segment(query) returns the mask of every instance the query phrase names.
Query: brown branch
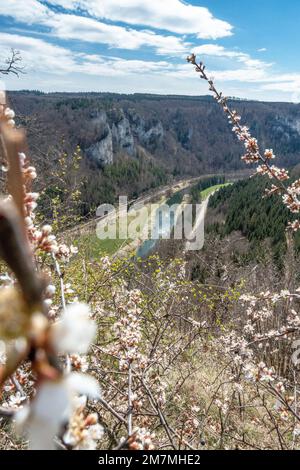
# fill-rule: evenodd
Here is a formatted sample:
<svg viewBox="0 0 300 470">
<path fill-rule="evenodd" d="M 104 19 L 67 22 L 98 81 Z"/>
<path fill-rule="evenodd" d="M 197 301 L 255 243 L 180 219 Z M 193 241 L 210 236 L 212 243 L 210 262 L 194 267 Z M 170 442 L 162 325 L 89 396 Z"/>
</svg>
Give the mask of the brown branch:
<svg viewBox="0 0 300 470">
<path fill-rule="evenodd" d="M 0 417 L 8 419 L 13 419 L 16 413 L 16 411 L 12 409 L 3 407 L 0 407 Z"/>
<path fill-rule="evenodd" d="M 2 201 L 0 204 L 0 255 L 10 268 L 15 274 L 23 292 L 24 298 L 31 310 L 43 311 L 42 295 L 43 289 L 43 283 L 41 279 L 37 274 L 27 240 L 23 235 L 23 231 L 20 217 L 15 205 L 12 201 Z"/>
<path fill-rule="evenodd" d="M 7 186 L 8 192 L 13 198 L 22 218 L 22 222 L 24 234 L 25 234 L 25 226 L 23 221 L 25 216 L 24 208 L 25 190 L 24 190 L 22 173 L 19 155 L 20 152 L 24 151 L 25 139 L 24 131 L 9 128 L 3 121 L 1 124 L 1 138 L 8 166 L 8 175 Z"/>
</svg>

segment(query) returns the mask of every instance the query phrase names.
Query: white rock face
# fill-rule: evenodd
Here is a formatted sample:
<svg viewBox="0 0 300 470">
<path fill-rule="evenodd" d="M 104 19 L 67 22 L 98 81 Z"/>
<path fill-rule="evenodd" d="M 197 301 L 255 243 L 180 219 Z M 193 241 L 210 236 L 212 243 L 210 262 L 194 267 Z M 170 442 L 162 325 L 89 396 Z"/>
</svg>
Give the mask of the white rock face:
<svg viewBox="0 0 300 470">
<path fill-rule="evenodd" d="M 135 150 L 134 139 L 131 130 L 130 123 L 123 113 L 122 119 L 112 125 L 112 131 L 114 146 L 124 151 L 130 155 L 135 155 Z"/>
<path fill-rule="evenodd" d="M 93 142 L 86 150 L 87 157 L 102 165 L 112 164 L 114 160 L 114 155 L 118 152 L 125 153 L 133 157 L 136 157 L 136 143 L 150 150 L 155 150 L 164 138 L 164 129 L 161 122 L 158 119 L 146 121 L 142 118 L 134 111 L 126 115 L 123 109 L 114 109 L 107 114 L 105 111 L 99 111 L 94 114 L 91 120 L 90 127 L 93 138 Z"/>
<path fill-rule="evenodd" d="M 101 165 L 113 164 L 113 142 L 111 129 L 107 125 L 107 134 L 98 141 L 91 145 L 86 151 L 88 157 Z"/>
<path fill-rule="evenodd" d="M 159 145 L 162 140 L 164 136 L 164 129 L 162 123 L 158 120 L 151 123 L 147 122 L 136 113 L 135 110 L 130 110 L 130 118 L 132 131 L 139 141 L 141 145 L 150 148 Z"/>
<path fill-rule="evenodd" d="M 154 125 L 147 130 L 144 130 L 144 131 L 140 133 L 140 137 L 143 144 L 150 147 L 155 146 L 159 144 L 163 138 L 164 134 L 164 130 L 161 122 L 159 121 Z"/>
</svg>

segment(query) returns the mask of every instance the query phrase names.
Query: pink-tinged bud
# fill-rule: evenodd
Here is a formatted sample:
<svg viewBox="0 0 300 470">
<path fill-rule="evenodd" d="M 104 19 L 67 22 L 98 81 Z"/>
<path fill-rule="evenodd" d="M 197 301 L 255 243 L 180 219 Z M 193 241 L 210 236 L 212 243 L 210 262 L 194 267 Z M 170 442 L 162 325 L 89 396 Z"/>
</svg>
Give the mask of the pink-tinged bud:
<svg viewBox="0 0 300 470">
<path fill-rule="evenodd" d="M 98 423 L 98 417 L 96 413 L 92 413 L 88 415 L 85 421 L 86 426 L 88 426 L 93 425 Z"/>
<path fill-rule="evenodd" d="M 20 160 L 21 166 L 23 166 L 25 162 L 26 158 L 26 155 L 22 152 L 21 151 L 18 155 Z"/>
<path fill-rule="evenodd" d="M 28 205 L 27 206 L 30 211 L 34 211 L 36 209 L 37 205 L 37 203 L 35 202 L 30 202 L 26 204 Z"/>
<path fill-rule="evenodd" d="M 47 297 L 52 297 L 55 293 L 56 289 L 55 286 L 50 284 L 51 285 L 48 285 L 45 291 L 45 293 Z"/>
<path fill-rule="evenodd" d="M 27 228 L 32 228 L 33 226 L 33 222 L 32 218 L 27 216 L 24 220 L 25 220 L 25 225 L 26 223 Z"/>
<path fill-rule="evenodd" d="M 15 115 L 14 111 L 12 109 L 8 108 L 6 108 L 4 112 L 4 114 L 6 118 L 11 120 L 14 119 Z"/>
<path fill-rule="evenodd" d="M 42 227 L 42 231 L 44 235 L 48 235 L 52 232 L 52 228 L 51 225 L 45 225 Z"/>
<path fill-rule="evenodd" d="M 1 105 L 5 105 L 6 101 L 6 96 L 4 91 L 0 91 L 0 103 Z"/>
<path fill-rule="evenodd" d="M 264 153 L 265 158 L 269 160 L 270 159 L 274 159 L 275 157 L 275 156 L 272 149 L 266 149 Z"/>
<path fill-rule="evenodd" d="M 35 201 L 38 199 L 39 195 L 39 193 L 28 193 L 27 197 L 32 200 Z"/>
<path fill-rule="evenodd" d="M 37 241 L 40 240 L 41 240 L 42 236 L 42 232 L 38 230 L 34 233 L 34 237 Z"/>
<path fill-rule="evenodd" d="M 23 170 L 24 171 L 24 175 L 29 178 L 33 180 L 34 179 L 38 176 L 37 175 L 35 167 L 31 166 Z"/>
</svg>

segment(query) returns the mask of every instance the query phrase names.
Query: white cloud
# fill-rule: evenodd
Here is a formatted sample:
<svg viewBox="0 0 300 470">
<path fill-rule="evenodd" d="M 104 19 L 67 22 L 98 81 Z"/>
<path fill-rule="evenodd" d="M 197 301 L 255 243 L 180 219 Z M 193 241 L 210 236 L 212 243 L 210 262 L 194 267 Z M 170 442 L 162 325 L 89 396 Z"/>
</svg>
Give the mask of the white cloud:
<svg viewBox="0 0 300 470">
<path fill-rule="evenodd" d="M 108 57 L 92 54 L 78 53 L 63 47 L 52 44 L 41 39 L 5 33 L 0 33 L 0 40 L 3 50 L 11 48 L 18 48 L 21 52 L 28 76 L 36 76 L 41 72 L 53 76 L 79 74 L 83 76 L 116 77 L 120 80 L 121 77 L 145 76 L 149 84 L 154 76 L 164 77 L 166 81 L 170 79 L 178 81 L 191 80 L 195 83 L 196 75 L 192 67 L 188 64 L 171 64 L 166 61 L 127 60 L 112 56 Z M 211 75 L 220 83 L 233 82 L 261 84 L 264 89 L 274 90 L 291 91 L 300 80 L 300 76 L 296 74 L 290 75 L 286 74 L 273 76 L 268 74 L 265 69 L 252 67 L 239 69 L 211 71 Z M 218 45 L 219 49 L 205 48 L 206 52 L 223 52 Z M 186 92 L 188 93 L 188 86 Z"/>
<path fill-rule="evenodd" d="M 211 74 L 215 79 L 221 82 L 231 81 L 238 82 L 248 83 L 253 82 L 260 83 L 258 82 L 263 81 L 267 78 L 264 70 L 257 69 L 253 68 L 254 69 L 242 69 L 218 71 L 212 71 Z"/>
<path fill-rule="evenodd" d="M 120 77 L 136 75 L 145 75 L 149 74 L 153 75 L 160 74 L 166 74 L 171 65 L 164 61 L 158 61 L 128 60 L 114 57 L 84 56 L 83 61 L 77 68 L 77 72 L 98 76 L 110 76 L 108 77 L 116 76 Z"/>
<path fill-rule="evenodd" d="M 40 39 L 19 34 L 0 33 L 1 53 L 4 57 L 10 47 L 20 49 L 27 72 L 19 83 L 13 76 L 8 78 L 15 88 L 24 87 L 48 90 L 95 90 L 100 89 L 108 91 L 198 94 L 207 92 L 206 84 L 199 80 L 192 67 L 183 63 L 171 64 L 166 60 L 127 60 L 112 55 L 107 56 L 77 52 L 57 44 L 57 39 L 99 44 L 105 44 L 110 48 L 137 50 L 152 47 L 158 55 L 182 55 L 189 53 L 192 48 L 189 37 L 193 33 L 203 38 L 214 38 L 231 34 L 232 28 L 229 24 L 214 18 L 207 9 L 186 4 L 178 0 L 154 0 L 150 2 L 135 0 L 51 0 L 46 3 L 59 4 L 68 9 L 67 14 L 52 10 L 37 0 L 0 0 L 0 15 L 9 16 L 24 24 L 44 26 L 47 35 Z M 300 74 L 273 74 L 270 63 L 257 59 L 237 49 L 228 49 L 220 45 L 208 43 L 195 47 L 194 52 L 201 56 L 215 57 L 212 69 L 216 69 L 221 65 L 225 70 L 211 70 L 210 75 L 214 76 L 219 87 L 229 94 L 255 97 L 272 96 L 288 97 L 289 100 L 299 101 Z M 164 29 L 178 34 L 166 34 L 148 29 L 135 29 L 131 24 L 151 28 Z M 92 17 L 85 16 L 77 7 L 84 8 Z M 113 21 L 121 21 L 128 26 L 112 24 Z M 264 52 L 266 48 L 261 48 L 256 52 Z M 49 43 L 43 38 L 49 38 Z"/>
<path fill-rule="evenodd" d="M 32 24 L 36 23 L 40 21 L 44 21 L 47 17 L 52 15 L 49 9 L 44 5 L 40 3 L 36 0 L 4 0 L 0 2 L 0 15 L 9 16 L 13 17 L 18 21 L 27 23 L 28 24 Z"/>
<path fill-rule="evenodd" d="M 215 39 L 232 35 L 232 31 L 233 27 L 227 22 L 214 17 L 207 8 L 199 6 L 194 6 L 179 0 L 117 0 L 50 0 L 50 3 L 62 6 L 69 9 L 75 9 L 79 7 L 85 10 L 93 17 L 122 22 L 129 24 L 147 26 L 153 28 L 165 30 L 180 34 L 196 34 L 199 38 L 206 39 Z"/>
<path fill-rule="evenodd" d="M 164 36 L 156 34 L 151 31 L 139 31 L 114 25 L 103 23 L 90 18 L 82 17 L 75 15 L 61 14 L 57 14 L 52 18 L 47 20 L 47 24 L 52 27 L 54 35 L 62 39 L 78 39 L 89 42 L 106 44 L 110 47 L 122 49 L 134 50 L 143 47 L 155 47 L 157 54 L 183 54 L 189 50 L 189 44 L 175 36 Z"/>
<path fill-rule="evenodd" d="M 109 91 L 129 93 L 139 92 L 196 95 L 208 93 L 207 85 L 203 80 L 199 80 L 192 67 L 188 64 L 171 64 L 167 61 L 162 60 L 158 61 L 128 60 L 113 56 L 109 57 L 75 52 L 40 39 L 4 33 L 0 33 L 0 41 L 4 49 L 15 47 L 20 49 L 26 65 L 26 74 L 20 80 L 11 76 L 6 78 L 7 89 L 32 88 L 48 91 Z M 234 70 L 216 71 L 211 71 L 211 75 L 216 79 L 217 86 L 227 95 L 271 100 L 278 99 L 299 102 L 300 74 L 278 74 L 273 76 L 264 70 L 243 68 Z"/>
<path fill-rule="evenodd" d="M 263 47 L 265 48 L 260 48 L 259 47 L 258 52 L 266 52 L 267 50 L 267 48 Z"/>
<path fill-rule="evenodd" d="M 247 68 L 266 68 L 271 66 L 271 63 L 267 63 L 263 61 L 251 58 L 250 55 L 239 51 L 233 51 L 226 48 L 222 46 L 214 44 L 206 44 L 193 48 L 193 52 L 198 55 L 219 57 L 224 58 L 233 59 L 239 62 L 244 64 Z"/>
<path fill-rule="evenodd" d="M 162 54 L 175 55 L 189 52 L 189 44 L 180 38 L 172 35 L 164 36 L 151 31 L 142 31 L 104 23 L 95 19 L 77 15 L 56 13 L 43 5 L 36 0 L 6 0 L 5 5 L 0 5 L 0 15 L 10 16 L 18 21 L 30 24 L 39 24 L 50 28 L 52 34 L 61 39 L 78 40 L 94 43 L 98 43 L 105 44 L 111 47 L 122 49 L 133 50 L 148 46 L 154 48 L 158 54 Z"/>
<path fill-rule="evenodd" d="M 17 48 L 20 50 L 23 60 L 26 65 L 26 72 L 31 75 L 37 72 L 44 72 L 50 74 L 66 74 L 79 73 L 87 75 L 94 75 L 111 76 L 115 75 L 120 76 L 135 74 L 163 73 L 171 67 L 166 61 L 127 60 L 116 57 L 107 57 L 74 52 L 60 46 L 54 45 L 41 39 L 5 33 L 0 33 L 0 41 L 4 49 Z"/>
<path fill-rule="evenodd" d="M 200 46 L 198 46 L 193 48 L 193 52 L 196 54 L 203 55 L 215 56 L 222 57 L 235 57 L 237 53 L 235 52 L 226 50 L 224 47 L 216 44 L 204 44 Z"/>
<path fill-rule="evenodd" d="M 267 91 L 275 91 L 283 93 L 289 93 L 291 101 L 298 102 L 300 101 L 300 73 L 293 73 L 289 74 L 285 73 L 285 74 L 276 75 L 269 80 L 265 80 L 265 83 L 261 85 L 262 90 Z"/>
<path fill-rule="evenodd" d="M 39 71 L 46 71 L 57 74 L 71 72 L 76 66 L 73 53 L 69 49 L 54 45 L 40 39 L 30 37 L 4 33 L 0 33 L 0 40 L 2 48 L 2 55 L 6 49 L 7 50 L 11 48 L 18 49 L 21 53 L 26 72 Z"/>
<path fill-rule="evenodd" d="M 297 92 L 297 88 L 299 93 L 300 80 L 300 76 L 298 80 L 299 81 L 291 81 L 276 83 L 269 83 L 262 86 L 262 89 L 267 90 L 279 91 L 292 93 Z"/>
</svg>

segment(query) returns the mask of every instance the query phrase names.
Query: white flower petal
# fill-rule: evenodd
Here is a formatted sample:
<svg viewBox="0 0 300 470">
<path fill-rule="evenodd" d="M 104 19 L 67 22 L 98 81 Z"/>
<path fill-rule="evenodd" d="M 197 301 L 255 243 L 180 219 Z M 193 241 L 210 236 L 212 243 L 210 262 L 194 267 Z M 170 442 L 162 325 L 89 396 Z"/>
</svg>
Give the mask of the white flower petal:
<svg viewBox="0 0 300 470">
<path fill-rule="evenodd" d="M 73 399 L 72 406 L 74 411 L 75 410 L 79 408 L 83 408 L 86 407 L 87 403 L 87 396 L 83 395 L 79 396 L 75 396 Z"/>
<path fill-rule="evenodd" d="M 90 426 L 90 427 L 88 431 L 90 438 L 94 440 L 101 440 L 104 434 L 104 428 L 98 422 L 97 424 Z"/>
<path fill-rule="evenodd" d="M 14 417 L 14 423 L 16 430 L 16 432 L 20 434 L 23 433 L 25 425 L 29 416 L 30 412 L 30 407 L 28 406 L 24 406 L 23 408 L 19 409 L 16 413 Z"/>
<path fill-rule="evenodd" d="M 33 401 L 31 406 L 29 415 L 27 415 L 26 423 L 23 423 L 23 428 L 27 432 L 31 450 L 51 450 L 54 448 L 53 439 L 59 430 L 63 422 L 67 420 L 71 412 L 71 393 L 64 379 L 56 382 L 48 381 L 41 384 Z"/>
<path fill-rule="evenodd" d="M 74 399 L 78 401 L 81 405 L 86 405 L 86 396 L 95 399 L 100 398 L 100 388 L 97 382 L 94 378 L 84 374 L 74 372 L 56 381 L 46 381 L 40 385 L 30 407 L 26 407 L 16 415 L 16 424 L 18 429 L 22 428 L 27 433 L 30 444 L 30 449 L 35 450 L 50 450 L 54 448 L 53 439 L 59 432 L 63 424 L 69 420 L 74 407 Z M 84 395 L 84 397 L 76 397 L 77 394 Z"/>
<path fill-rule="evenodd" d="M 57 431 L 57 427 L 52 427 L 48 425 L 45 422 L 37 420 L 35 416 L 30 422 L 28 427 L 29 447 L 30 450 L 55 450 L 55 447 L 53 439 Z"/>
<path fill-rule="evenodd" d="M 49 423 L 38 417 L 37 415 L 33 414 L 29 406 L 27 406 L 22 409 L 16 413 L 15 418 L 15 429 L 18 434 L 25 434 L 25 430 L 29 441 L 29 450 L 53 450 L 54 448 L 53 438 L 58 430 Z"/>
<path fill-rule="evenodd" d="M 77 353 L 82 354 L 86 353 L 96 333 L 96 326 L 94 321 L 89 316 L 89 309 L 87 305 L 80 303 L 69 305 L 61 317 L 61 320 L 52 326 L 52 345 L 57 352 L 64 353 L 73 354 Z"/>
<path fill-rule="evenodd" d="M 55 382 L 53 381 L 47 381 L 40 386 L 37 394 L 32 403 L 32 409 L 33 413 L 39 416 L 40 420 L 45 420 L 49 425 L 58 426 L 64 418 L 66 418 L 71 411 L 70 404 L 70 391 L 66 385 L 66 379 Z"/>
<path fill-rule="evenodd" d="M 68 430 L 63 436 L 63 441 L 66 445 L 74 447 L 77 443 L 76 439 L 71 430 Z"/>
<path fill-rule="evenodd" d="M 66 380 L 70 388 L 75 392 L 81 395 L 85 395 L 92 399 L 96 399 L 100 397 L 101 393 L 99 385 L 97 381 L 91 376 L 76 372 L 73 372 L 67 376 Z"/>
</svg>

